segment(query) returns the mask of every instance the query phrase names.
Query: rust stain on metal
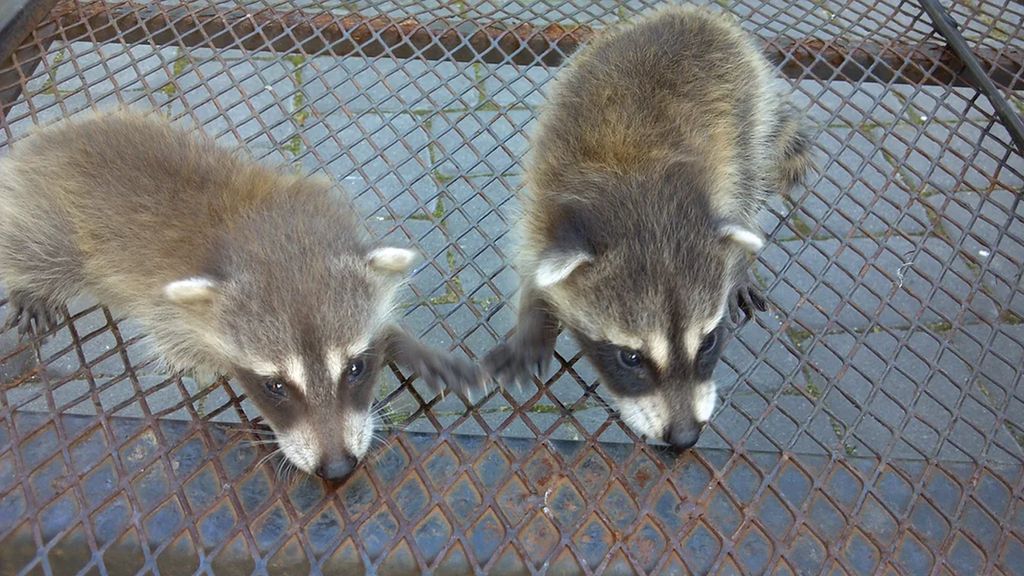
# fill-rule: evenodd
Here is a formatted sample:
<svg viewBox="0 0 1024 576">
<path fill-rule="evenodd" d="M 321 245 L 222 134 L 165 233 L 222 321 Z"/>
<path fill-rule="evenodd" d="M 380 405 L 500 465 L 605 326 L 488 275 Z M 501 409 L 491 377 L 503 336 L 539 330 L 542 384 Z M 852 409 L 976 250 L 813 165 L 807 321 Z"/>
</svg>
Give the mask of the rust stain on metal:
<svg viewBox="0 0 1024 576">
<path fill-rule="evenodd" d="M 69 37 L 90 33 L 96 40 L 146 41 L 164 45 L 235 47 L 279 52 L 344 56 L 357 52 L 368 57 L 386 54 L 394 57 L 554 66 L 600 30 L 584 25 L 567 26 L 556 23 L 539 26 L 528 23 L 474 22 L 437 18 L 428 21 L 301 10 L 280 11 L 268 8 L 249 12 L 242 7 L 220 11 L 211 9 L 189 10 L 165 4 L 140 6 L 129 2 L 93 2 L 82 4 L 64 1 L 52 12 L 52 20 L 60 24 Z M 969 85 L 956 56 L 940 44 L 877 42 L 868 39 L 766 38 L 765 49 L 770 59 L 783 63 L 782 72 L 792 77 L 804 77 L 808 71 L 816 78 L 856 81 L 864 78 L 869 69 L 876 80 L 915 84 Z M 1024 50 L 1010 45 L 999 50 L 981 45 L 976 52 L 998 85 L 1012 89 L 1024 89 Z"/>
</svg>

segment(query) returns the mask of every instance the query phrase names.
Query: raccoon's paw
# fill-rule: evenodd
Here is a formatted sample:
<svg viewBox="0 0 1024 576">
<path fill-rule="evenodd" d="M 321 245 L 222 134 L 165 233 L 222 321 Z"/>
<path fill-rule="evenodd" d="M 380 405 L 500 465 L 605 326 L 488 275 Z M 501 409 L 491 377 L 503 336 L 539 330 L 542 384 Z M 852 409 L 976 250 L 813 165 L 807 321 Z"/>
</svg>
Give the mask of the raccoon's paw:
<svg viewBox="0 0 1024 576">
<path fill-rule="evenodd" d="M 736 287 L 730 297 L 729 304 L 729 315 L 735 325 L 741 326 L 751 319 L 758 311 L 763 312 L 768 311 L 768 305 L 766 300 L 759 289 L 751 282 L 747 282 Z"/>
<path fill-rule="evenodd" d="M 553 347 L 549 345 L 542 339 L 531 339 L 525 340 L 515 337 L 495 347 L 484 357 L 484 368 L 489 377 L 500 385 L 504 386 L 514 382 L 518 383 L 529 378 L 534 375 L 541 377 L 546 372 L 553 355 Z"/>
<path fill-rule="evenodd" d="M 54 329 L 60 322 L 59 310 L 43 300 L 21 291 L 14 290 L 10 292 L 8 305 L 10 310 L 3 326 L 4 330 L 16 328 L 20 337 L 32 335 L 39 336 Z"/>
<path fill-rule="evenodd" d="M 466 360 L 450 354 L 434 353 L 424 353 L 408 361 L 408 367 L 415 371 L 422 380 L 435 392 L 454 391 L 472 397 L 473 393 L 484 388 L 485 384 L 485 378 L 480 368 Z"/>
<path fill-rule="evenodd" d="M 391 325 L 386 330 L 387 355 L 400 366 L 415 373 L 430 387 L 436 392 L 450 390 L 467 394 L 486 385 L 482 369 L 465 359 L 427 347 L 396 325 Z"/>
</svg>

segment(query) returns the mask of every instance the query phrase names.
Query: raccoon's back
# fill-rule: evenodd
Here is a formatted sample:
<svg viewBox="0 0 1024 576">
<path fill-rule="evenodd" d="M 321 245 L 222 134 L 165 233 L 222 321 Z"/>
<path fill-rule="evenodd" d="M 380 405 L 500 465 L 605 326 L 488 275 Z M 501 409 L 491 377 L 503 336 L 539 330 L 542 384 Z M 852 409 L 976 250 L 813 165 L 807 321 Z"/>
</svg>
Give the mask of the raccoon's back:
<svg viewBox="0 0 1024 576">
<path fill-rule="evenodd" d="M 179 227 L 192 227 L 219 223 L 234 205 L 248 200 L 236 197 L 239 190 L 224 194 L 248 169 L 234 153 L 217 146 L 201 132 L 187 132 L 156 116 L 120 111 L 54 125 L 39 130 L 14 145 L 12 154 L 4 161 L 17 184 L 5 194 L 40 196 L 68 212 L 85 231 L 102 227 L 103 221 L 116 221 L 119 228 L 174 221 Z M 159 229 L 151 229 L 150 233 L 159 233 Z"/>
<path fill-rule="evenodd" d="M 769 91 L 770 76 L 767 64 L 746 33 L 730 20 L 704 9 L 671 7 L 604 33 L 580 51 L 560 73 L 533 137 L 533 154 L 530 160 L 532 187 L 542 190 L 561 190 L 560 179 L 575 167 L 620 173 L 647 169 L 651 163 L 674 157 L 707 157 L 710 164 L 741 163 L 750 152 L 743 142 L 765 138 L 775 102 Z"/>
<path fill-rule="evenodd" d="M 63 221 L 71 238 L 83 257 L 86 275 L 145 291 L 168 278 L 198 273 L 203 255 L 209 251 L 216 234 L 241 212 L 267 199 L 279 177 L 268 170 L 245 161 L 217 146 L 206 136 L 177 129 L 161 118 L 128 112 L 119 112 L 46 127 L 14 145 L 13 152 L 3 162 L 3 171 L 11 177 L 8 184 L 0 188 L 0 200 L 5 206 L 4 222 Z"/>
</svg>

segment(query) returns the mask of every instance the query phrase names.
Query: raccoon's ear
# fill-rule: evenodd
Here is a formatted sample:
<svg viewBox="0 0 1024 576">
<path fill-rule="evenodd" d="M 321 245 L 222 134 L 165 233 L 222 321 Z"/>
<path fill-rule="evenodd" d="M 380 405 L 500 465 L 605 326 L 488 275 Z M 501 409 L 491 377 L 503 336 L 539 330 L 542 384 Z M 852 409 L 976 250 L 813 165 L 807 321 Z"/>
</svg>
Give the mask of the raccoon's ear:
<svg viewBox="0 0 1024 576">
<path fill-rule="evenodd" d="M 412 250 L 394 247 L 381 247 L 370 251 L 367 257 L 368 262 L 371 267 L 380 272 L 389 273 L 406 273 L 417 257 L 417 253 Z"/>
<path fill-rule="evenodd" d="M 736 224 L 729 223 L 727 224 L 722 224 L 719 229 L 720 236 L 724 239 L 734 243 L 751 253 L 755 253 L 761 250 L 764 246 L 764 241 L 760 234 L 744 226 Z"/>
<path fill-rule="evenodd" d="M 565 280 L 580 266 L 593 260 L 593 255 L 583 251 L 569 251 L 550 249 L 542 252 L 538 261 L 535 276 L 535 284 L 541 288 L 548 288 Z"/>
<path fill-rule="evenodd" d="M 205 277 L 193 277 L 171 282 L 164 286 L 163 292 L 166 297 L 173 302 L 180 305 L 208 303 L 218 294 L 218 286 L 215 280 Z"/>
<path fill-rule="evenodd" d="M 549 242 L 537 256 L 534 283 L 540 288 L 549 288 L 565 280 L 580 266 L 594 261 L 598 250 L 595 245 L 595 238 L 599 236 L 600 227 L 594 222 L 592 212 L 583 207 L 569 203 L 562 203 L 551 208 L 556 212 L 549 224 Z"/>
</svg>

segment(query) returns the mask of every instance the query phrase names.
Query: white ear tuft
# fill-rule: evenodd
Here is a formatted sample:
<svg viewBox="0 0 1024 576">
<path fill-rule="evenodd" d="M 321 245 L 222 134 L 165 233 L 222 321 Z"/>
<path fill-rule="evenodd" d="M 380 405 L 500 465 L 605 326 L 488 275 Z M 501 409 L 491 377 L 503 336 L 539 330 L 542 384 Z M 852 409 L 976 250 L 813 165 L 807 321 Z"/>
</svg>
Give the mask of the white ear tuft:
<svg viewBox="0 0 1024 576">
<path fill-rule="evenodd" d="M 547 288 L 559 283 L 568 278 L 577 267 L 593 259 L 589 254 L 582 252 L 565 253 L 561 251 L 543 256 L 538 265 L 535 277 L 536 285 L 541 288 Z"/>
<path fill-rule="evenodd" d="M 368 261 L 370 266 L 379 271 L 393 273 L 405 273 L 417 258 L 417 253 L 408 249 L 392 247 L 382 247 L 372 250 L 368 255 Z"/>
<path fill-rule="evenodd" d="M 164 294 L 170 300 L 178 304 L 189 304 L 207 302 L 213 299 L 217 293 L 217 284 L 214 280 L 203 277 L 193 277 L 171 282 L 164 287 Z"/>
<path fill-rule="evenodd" d="M 731 224 L 727 224 L 720 227 L 720 232 L 723 237 L 738 244 L 751 253 L 755 253 L 761 250 L 764 246 L 764 240 L 758 233 L 748 228 L 739 225 Z"/>
</svg>

